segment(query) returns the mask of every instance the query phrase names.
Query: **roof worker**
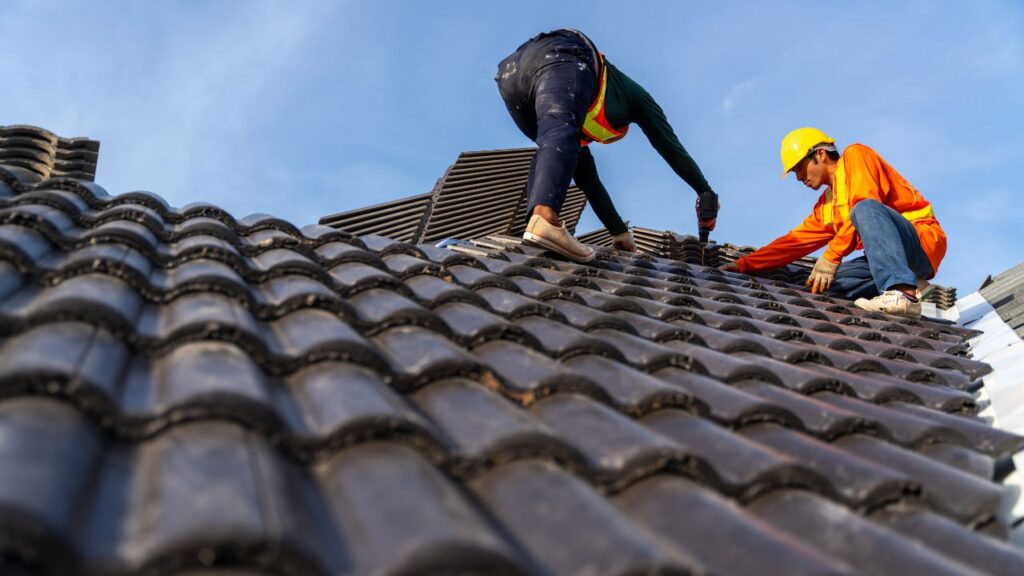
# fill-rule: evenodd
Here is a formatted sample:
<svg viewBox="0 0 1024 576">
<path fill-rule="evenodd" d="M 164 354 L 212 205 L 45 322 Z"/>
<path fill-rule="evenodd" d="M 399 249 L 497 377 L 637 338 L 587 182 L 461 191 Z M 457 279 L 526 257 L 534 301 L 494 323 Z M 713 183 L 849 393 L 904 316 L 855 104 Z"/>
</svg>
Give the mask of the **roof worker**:
<svg viewBox="0 0 1024 576">
<path fill-rule="evenodd" d="M 576 30 L 560 29 L 533 37 L 500 62 L 495 80 L 509 113 L 521 131 L 539 146 L 531 165 L 527 188 L 529 223 L 523 238 L 576 261 L 588 261 L 594 258 L 594 251 L 576 240 L 558 218 L 571 180 L 580 187 L 599 218 L 613 238 L 615 249 L 636 251 L 632 235 L 618 213 L 598 175 L 594 158 L 588 146 L 591 142 L 612 143 L 625 136 L 631 122 L 639 125 L 654 147 L 676 173 L 700 195 L 705 218 L 697 223 L 704 229 L 713 229 L 717 218 L 718 200 L 697 164 L 679 141 L 661 108 L 645 89 L 610 63 L 587 36 Z"/>
<path fill-rule="evenodd" d="M 928 279 L 933 278 L 946 252 L 946 237 L 927 199 L 872 149 L 862 144 L 851 144 L 840 155 L 833 139 L 818 129 L 806 127 L 789 132 L 782 140 L 781 157 L 784 177 L 791 171 L 806 187 L 816 190 L 826 186 L 809 216 L 796 228 L 736 262 L 724 265 L 720 269 L 746 273 L 775 268 L 789 263 L 827 245 L 826 251 L 817 260 L 807 281 L 812 293 L 822 293 L 855 300 L 855 306 L 866 310 L 911 317 L 921 316 L 920 298 L 928 293 Z M 846 262 L 841 260 L 856 249 L 863 249 L 865 255 Z"/>
</svg>

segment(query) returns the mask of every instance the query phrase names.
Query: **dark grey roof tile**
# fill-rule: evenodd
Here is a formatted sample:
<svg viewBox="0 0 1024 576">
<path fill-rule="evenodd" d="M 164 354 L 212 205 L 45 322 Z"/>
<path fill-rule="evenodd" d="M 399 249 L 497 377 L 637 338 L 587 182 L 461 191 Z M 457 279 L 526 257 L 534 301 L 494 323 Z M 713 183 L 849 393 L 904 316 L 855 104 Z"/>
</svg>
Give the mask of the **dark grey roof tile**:
<svg viewBox="0 0 1024 576">
<path fill-rule="evenodd" d="M 659 304 L 645 299 L 636 299 L 610 295 L 593 289 L 581 287 L 575 287 L 574 292 L 582 301 L 586 305 L 592 308 L 606 312 L 612 312 L 621 310 L 628 311 L 640 314 L 644 313 L 644 309 L 640 302 L 649 302 L 653 304 Z"/>
<path fill-rule="evenodd" d="M 274 321 L 270 326 L 277 347 L 275 351 L 283 356 L 290 372 L 309 364 L 327 359 L 355 362 L 367 366 L 383 369 L 386 365 L 383 353 L 372 343 L 350 325 L 333 313 L 316 309 L 302 309 L 294 312 Z"/>
<path fill-rule="evenodd" d="M 442 434 L 416 410 L 410 402 L 391 389 L 387 378 L 377 372 L 356 364 L 328 360 L 311 365 L 289 376 L 285 383 L 302 421 L 292 428 L 299 437 L 298 449 L 320 451 L 315 456 L 322 459 L 324 453 L 333 454 L 348 446 L 376 439 L 407 443 L 439 459 L 443 457 Z"/>
<path fill-rule="evenodd" d="M 707 470 L 700 470 L 700 463 L 693 460 L 674 442 L 642 426 L 630 418 L 585 396 L 573 394 L 558 394 L 541 399 L 530 407 L 531 411 L 570 445 L 584 455 L 587 469 L 581 472 L 594 483 L 613 490 L 619 489 L 640 478 L 662 468 L 671 467 L 694 476 L 707 476 Z"/>
<path fill-rule="evenodd" d="M 479 514 L 469 498 L 415 450 L 387 443 L 365 445 L 347 450 L 317 468 L 315 473 L 344 546 L 339 551 L 347 556 L 348 562 L 337 570 L 361 574 L 410 573 L 461 573 L 520 574 L 527 571 L 520 556 L 505 541 L 491 524 Z"/>
<path fill-rule="evenodd" d="M 724 382 L 735 382 L 749 379 L 780 383 L 779 376 L 767 368 L 758 360 L 751 361 L 713 350 L 709 348 L 677 340 L 663 342 L 662 346 L 669 348 L 690 359 L 697 366 L 701 366 L 698 370 Z"/>
<path fill-rule="evenodd" d="M 707 414 L 708 408 L 687 391 L 610 359 L 594 355 L 581 355 L 567 359 L 562 363 L 573 372 L 596 384 L 611 400 L 614 406 L 627 414 L 638 416 L 652 411 L 670 407 L 686 410 L 699 414 Z"/>
<path fill-rule="evenodd" d="M 962 523 L 974 526 L 990 521 L 997 511 L 1003 494 L 1001 487 L 970 474 L 944 465 L 930 458 L 881 440 L 858 434 L 853 434 L 837 439 L 836 445 L 863 458 L 904 474 L 922 485 L 922 499 L 933 509 Z"/>
<path fill-rule="evenodd" d="M 349 242 L 336 240 L 318 245 L 315 249 L 315 253 L 323 265 L 329 268 L 344 262 L 361 262 L 379 268 L 385 268 L 382 259 L 375 253 L 364 249 Z"/>
<path fill-rule="evenodd" d="M 386 330 L 373 337 L 374 342 L 382 349 L 389 359 L 396 379 L 395 384 L 400 390 L 410 390 L 441 379 L 455 377 L 479 378 L 484 370 L 475 358 L 440 334 L 420 327 L 412 326 L 401 326 Z"/>
<path fill-rule="evenodd" d="M 148 342 L 149 347 L 156 349 L 166 348 L 180 341 L 204 339 L 222 339 L 242 344 L 252 350 L 265 355 L 273 353 L 273 342 L 268 338 L 262 325 L 245 307 L 230 297 L 210 292 L 200 292 L 181 296 L 158 308 L 147 308 L 141 316 L 138 328 L 138 335 Z"/>
<path fill-rule="evenodd" d="M 395 326 L 410 325 L 423 326 L 441 333 L 447 333 L 448 329 L 445 323 L 434 313 L 406 297 L 394 291 L 381 288 L 371 288 L 358 293 L 347 300 L 356 311 L 360 323 L 365 327 L 364 331 L 371 335 Z"/>
<path fill-rule="evenodd" d="M 487 287 L 476 290 L 477 294 L 484 298 L 492 310 L 513 320 L 535 316 L 543 318 L 560 318 L 560 314 L 549 305 L 525 297 L 515 292 L 501 288 Z"/>
<path fill-rule="evenodd" d="M 448 267 L 446 270 L 453 276 L 456 282 L 468 288 L 475 290 L 490 287 L 494 287 L 516 292 L 519 288 L 507 278 L 476 267 L 461 264 Z"/>
<path fill-rule="evenodd" d="M 564 317 L 569 324 L 583 331 L 590 331 L 600 329 L 606 329 L 617 330 L 633 334 L 637 333 L 632 325 L 617 317 L 578 303 L 578 302 L 560 299 L 556 299 L 547 302 Z"/>
<path fill-rule="evenodd" d="M 82 407 L 98 411 L 109 411 L 118 397 L 118 387 L 129 362 L 129 351 L 125 345 L 107 332 L 84 323 L 72 322 L 44 324 L 27 330 L 4 340 L 0 347 L 0 386 L 4 391 L 0 396 L 12 396 L 24 394 L 42 394 L 71 398 Z"/>
<path fill-rule="evenodd" d="M 766 448 L 712 422 L 678 410 L 662 410 L 645 416 L 641 421 L 645 426 L 673 440 L 686 455 L 702 460 L 714 473 L 715 481 L 722 491 L 742 499 L 749 499 L 768 490 L 789 486 L 801 486 L 830 494 L 834 490 L 827 480 L 798 460 L 789 458 L 783 454 Z"/>
<path fill-rule="evenodd" d="M 144 292 L 148 292 L 153 300 L 172 299 L 177 296 L 191 292 L 217 292 L 235 297 L 241 300 L 251 298 L 249 284 L 236 267 L 221 261 L 202 258 L 187 261 L 168 270 L 155 270 L 149 277 L 147 282 L 139 286 Z M 135 275 L 129 277 L 129 281 L 138 282 Z"/>
<path fill-rule="evenodd" d="M 478 383 L 463 379 L 452 379 L 433 383 L 415 393 L 411 398 L 453 444 L 452 451 L 455 458 L 449 461 L 448 469 L 458 476 L 475 476 L 494 466 L 525 458 L 550 459 L 565 462 L 583 463 L 583 456 L 559 438 L 557 434 L 528 411 Z"/>
<path fill-rule="evenodd" d="M 734 502 L 683 478 L 660 475 L 639 482 L 615 498 L 615 504 L 635 521 L 656 534 L 662 539 L 696 558 L 710 573 L 725 574 L 797 575 L 854 574 L 851 568 L 790 537 L 748 513 Z"/>
<path fill-rule="evenodd" d="M 288 414 L 279 410 L 274 393 L 274 384 L 249 355 L 234 345 L 222 342 L 201 341 L 184 344 L 155 359 L 136 359 L 124 377 L 118 396 L 117 433 L 134 438 L 148 437 L 186 420 L 220 418 L 244 422 L 249 428 L 262 430 L 268 434 L 279 433 L 289 427 L 285 419 Z"/>
<path fill-rule="evenodd" d="M 826 443 L 807 435 L 772 424 L 746 427 L 740 431 L 746 437 L 787 456 L 794 461 L 827 478 L 839 499 L 850 507 L 861 510 L 875 509 L 882 504 L 896 502 L 904 498 L 915 496 L 921 488 L 913 479 L 902 474 L 850 454 L 835 445 Z"/>
<path fill-rule="evenodd" d="M 53 254 L 56 246 L 40 233 L 30 228 L 20 226 L 6 225 L 0 227 L 0 257 L 11 262 L 20 269 L 35 269 L 41 267 L 43 261 Z"/>
<path fill-rule="evenodd" d="M 137 251 L 125 245 L 101 244 L 84 247 L 73 252 L 54 255 L 42 263 L 42 276 L 51 282 L 79 274 L 90 273 L 102 273 L 124 279 L 135 286 L 144 286 L 155 268 L 147 258 Z"/>
<path fill-rule="evenodd" d="M 648 537 L 623 513 L 611 505 L 589 486 L 550 463 L 538 462 L 523 462 L 497 468 L 474 482 L 479 497 L 494 513 L 498 521 L 541 567 L 537 569 L 552 574 L 582 574 L 605 575 L 653 573 L 671 575 L 705 572 L 702 566 L 682 553 Z"/>
<path fill-rule="evenodd" d="M 538 340 L 546 353 L 555 358 L 565 358 L 581 354 L 594 354 L 606 356 L 621 360 L 623 356 L 617 346 L 603 337 L 597 337 L 570 327 L 558 321 L 538 316 L 528 316 L 514 321 L 518 326 Z"/>
<path fill-rule="evenodd" d="M 444 275 L 443 269 L 440 265 L 430 262 L 422 258 L 415 257 L 404 253 L 393 253 L 383 257 L 384 263 L 388 270 L 395 276 L 403 279 L 417 275 L 423 275 L 427 274 L 440 277 Z"/>
<path fill-rule="evenodd" d="M 708 407 L 710 416 L 715 420 L 733 426 L 743 426 L 751 423 L 767 421 L 778 422 L 791 427 L 802 427 L 801 422 L 796 415 L 785 408 L 767 401 L 757 396 L 704 375 L 677 368 L 664 368 L 651 375 L 685 391 L 702 404 Z"/>
<path fill-rule="evenodd" d="M 935 442 L 947 442 L 967 446 L 969 441 L 961 432 L 950 427 L 901 411 L 827 391 L 814 394 L 814 398 L 846 411 L 852 412 L 866 419 L 879 423 L 891 436 L 892 440 L 899 444 L 912 447 Z"/>
<path fill-rule="evenodd" d="M 625 311 L 616 311 L 613 316 L 629 327 L 629 331 L 649 340 L 657 342 L 663 342 L 671 340 L 680 340 L 698 344 L 706 344 L 695 333 L 693 326 L 699 326 L 698 322 L 679 320 L 671 322 L 659 320 L 631 312 Z"/>
<path fill-rule="evenodd" d="M 871 515 L 872 520 L 876 520 L 910 538 L 923 542 L 936 553 L 948 556 L 985 574 L 1015 574 L 1024 573 L 1024 553 L 1019 548 L 992 538 L 985 538 L 942 516 L 923 510 L 906 507 L 889 507 Z"/>
<path fill-rule="evenodd" d="M 472 353 L 499 378 L 501 390 L 504 395 L 514 398 L 524 405 L 530 405 L 539 399 L 555 393 L 566 392 L 584 393 L 605 403 L 612 404 L 612 400 L 608 393 L 596 383 L 585 377 L 582 372 L 568 370 L 565 365 L 531 348 L 508 341 L 494 341 L 476 347 Z"/>
<path fill-rule="evenodd" d="M 920 454 L 924 455 L 945 465 L 974 475 L 985 480 L 992 480 L 995 475 L 995 462 L 993 458 L 969 448 L 947 443 L 938 443 L 919 447 L 916 451 Z"/>
<path fill-rule="evenodd" d="M 330 268 L 328 272 L 344 296 L 349 296 L 373 288 L 383 288 L 391 290 L 401 287 L 400 280 L 387 272 L 361 262 L 346 262 Z"/>
<path fill-rule="evenodd" d="M 972 573 L 967 567 L 956 563 L 951 559 L 904 540 L 897 533 L 865 519 L 843 506 L 806 492 L 786 491 L 769 494 L 751 506 L 751 510 L 760 517 L 808 545 L 815 547 L 822 553 L 837 558 L 853 567 L 859 573 L 921 575 L 960 575 Z"/>
<path fill-rule="evenodd" d="M 534 348 L 540 348 L 539 342 L 532 336 L 520 327 L 500 317 L 486 311 L 486 307 L 480 307 L 457 301 L 452 301 L 433 310 L 444 322 L 459 342 L 468 348 L 474 348 L 486 342 L 494 340 L 505 340 L 522 343 Z"/>
<path fill-rule="evenodd" d="M 258 286 L 258 291 L 254 294 L 259 305 L 266 309 L 259 315 L 267 317 L 278 317 L 299 309 L 310 307 L 328 310 L 349 322 L 356 322 L 357 315 L 349 302 L 344 299 L 331 288 L 320 281 L 301 274 L 291 274 L 272 278 Z"/>
<path fill-rule="evenodd" d="M 253 271 L 262 276 L 276 274 L 301 272 L 313 276 L 325 276 L 321 267 L 305 256 L 293 250 L 278 248 L 274 248 L 254 255 L 251 259 Z"/>
<path fill-rule="evenodd" d="M 289 569 L 323 574 L 326 561 L 321 555 L 332 551 L 320 538 L 321 530 L 314 504 L 310 500 L 313 485 L 307 472 L 281 458 L 264 440 L 232 424 L 212 422 L 176 426 L 121 458 L 117 452 L 110 454 L 95 488 L 95 503 L 108 513 L 90 515 L 84 542 L 96 542 L 88 549 L 105 553 L 100 559 L 116 558 L 122 570 L 139 570 L 154 565 L 193 567 L 229 564 L 242 556 L 263 570 Z"/>
<path fill-rule="evenodd" d="M 136 291 L 121 280 L 100 274 L 90 274 L 70 278 L 52 287 L 26 286 L 16 294 L 0 303 L 0 317 L 4 325 L 4 331 L 13 331 L 42 323 L 75 320 L 81 320 L 123 334 L 134 332 L 135 324 L 143 305 L 142 299 Z"/>
<path fill-rule="evenodd" d="M 777 385 L 748 380 L 735 383 L 737 387 L 750 394 L 761 398 L 796 416 L 804 429 L 817 436 L 828 439 L 853 432 L 862 431 L 867 433 L 884 434 L 889 432 L 869 416 L 859 414 L 825 402 L 816 396 L 806 396 Z"/>
<path fill-rule="evenodd" d="M 5 542 L 2 557 L 10 557 L 31 568 L 33 573 L 71 573 L 77 570 L 78 553 L 72 543 L 76 537 L 80 498 L 87 488 L 95 468 L 102 457 L 105 441 L 102 434 L 76 409 L 64 403 L 42 398 L 13 398 L 0 402 L 0 476 L 0 514 L 5 519 L 0 526 L 0 536 Z"/>
<path fill-rule="evenodd" d="M 571 301 L 581 301 L 571 289 L 547 283 L 546 282 L 523 276 L 511 276 L 510 279 L 517 287 L 519 292 L 527 297 L 543 301 L 555 299 L 561 299 Z"/>
<path fill-rule="evenodd" d="M 999 458 L 1013 454 L 1024 448 L 1024 438 L 991 426 L 982 421 L 973 419 L 969 416 L 949 414 L 935 410 L 930 410 L 924 407 L 905 403 L 890 403 L 887 407 L 919 417 L 956 430 L 969 439 L 967 445 L 972 449 L 983 453 L 995 458 Z"/>
<path fill-rule="evenodd" d="M 488 309 L 488 304 L 481 296 L 447 279 L 443 279 L 433 275 L 423 274 L 407 278 L 404 282 L 415 298 L 426 306 L 432 309 L 446 304 L 459 302 L 471 304 L 479 308 Z"/>
</svg>

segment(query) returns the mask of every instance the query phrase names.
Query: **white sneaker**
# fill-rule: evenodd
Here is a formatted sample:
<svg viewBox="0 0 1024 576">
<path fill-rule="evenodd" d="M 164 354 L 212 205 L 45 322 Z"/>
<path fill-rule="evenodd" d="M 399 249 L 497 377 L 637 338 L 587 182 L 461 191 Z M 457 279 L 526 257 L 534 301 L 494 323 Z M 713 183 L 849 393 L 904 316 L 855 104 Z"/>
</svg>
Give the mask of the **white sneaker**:
<svg viewBox="0 0 1024 576">
<path fill-rule="evenodd" d="M 594 259 L 595 255 L 594 250 L 576 240 L 563 225 L 556 227 L 540 216 L 535 214 L 531 218 L 523 238 L 527 242 L 555 252 L 575 261 L 582 262 L 588 262 Z"/>
<path fill-rule="evenodd" d="M 620 234 L 611 235 L 613 242 L 613 249 L 629 252 L 636 252 L 637 248 L 632 232 L 628 230 Z"/>
<path fill-rule="evenodd" d="M 917 278 L 916 287 L 916 294 L 919 301 L 923 301 L 935 291 L 935 287 L 929 283 L 926 279 L 921 278 Z"/>
<path fill-rule="evenodd" d="M 854 305 L 859 308 L 869 311 L 878 312 L 894 315 L 915 318 L 920 317 L 922 308 L 920 302 L 915 302 L 902 292 L 897 290 L 887 290 L 880 295 L 871 299 L 859 298 L 855 300 Z"/>
</svg>

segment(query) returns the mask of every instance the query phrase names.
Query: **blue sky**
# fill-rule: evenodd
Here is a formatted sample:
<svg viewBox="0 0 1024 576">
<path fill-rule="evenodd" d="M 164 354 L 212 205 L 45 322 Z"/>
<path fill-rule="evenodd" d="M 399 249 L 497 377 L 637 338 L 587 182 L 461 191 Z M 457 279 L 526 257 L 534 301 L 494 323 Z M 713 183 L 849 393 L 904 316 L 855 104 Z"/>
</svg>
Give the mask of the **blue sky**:
<svg viewBox="0 0 1024 576">
<path fill-rule="evenodd" d="M 759 246 L 801 221 L 816 196 L 791 179 L 779 181 L 778 142 L 789 129 L 813 124 L 845 144 L 861 141 L 877 150 L 932 201 L 949 238 L 949 250 L 937 280 L 970 293 L 985 276 L 1024 261 L 1024 3 L 1017 1 L 796 2 L 642 2 L 533 1 L 285 1 L 145 2 L 123 0 L 58 2 L 6 0 L 0 14 L 0 124 L 36 124 L 64 136 L 87 136 L 102 141 L 97 181 L 113 194 L 143 189 L 157 193 L 179 207 L 199 200 L 223 205 L 237 216 L 264 211 L 304 225 L 323 215 L 427 191 L 460 151 L 531 145 L 509 119 L 492 81 L 497 62 L 534 33 L 566 26 L 586 30 L 609 59 L 653 93 L 723 201 L 715 239 Z M 622 142 L 594 148 L 599 170 L 621 213 L 635 225 L 693 233 L 693 196 L 637 130 Z M 579 231 L 600 226 L 588 210 Z"/>
</svg>

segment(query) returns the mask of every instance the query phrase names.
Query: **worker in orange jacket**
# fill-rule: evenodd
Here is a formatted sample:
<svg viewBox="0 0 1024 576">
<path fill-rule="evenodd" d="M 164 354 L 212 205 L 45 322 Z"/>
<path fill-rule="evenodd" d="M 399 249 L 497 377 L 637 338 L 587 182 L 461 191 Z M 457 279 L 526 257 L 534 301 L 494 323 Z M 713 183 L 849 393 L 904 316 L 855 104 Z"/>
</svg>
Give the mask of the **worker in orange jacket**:
<svg viewBox="0 0 1024 576">
<path fill-rule="evenodd" d="M 822 293 L 855 300 L 855 305 L 866 310 L 916 317 L 921 313 L 920 299 L 928 292 L 928 280 L 934 276 L 946 252 L 946 237 L 928 201 L 873 149 L 861 144 L 851 144 L 840 155 L 832 138 L 816 128 L 801 128 L 786 134 L 781 147 L 783 178 L 792 171 L 804 185 L 814 190 L 827 186 L 817 201 L 810 215 L 796 228 L 754 252 L 722 267 L 723 270 L 750 273 L 783 266 L 824 246 L 826 250 L 817 260 L 807 281 L 812 293 Z M 847 262 L 841 260 L 856 249 L 863 249 L 865 255 Z"/>
</svg>

